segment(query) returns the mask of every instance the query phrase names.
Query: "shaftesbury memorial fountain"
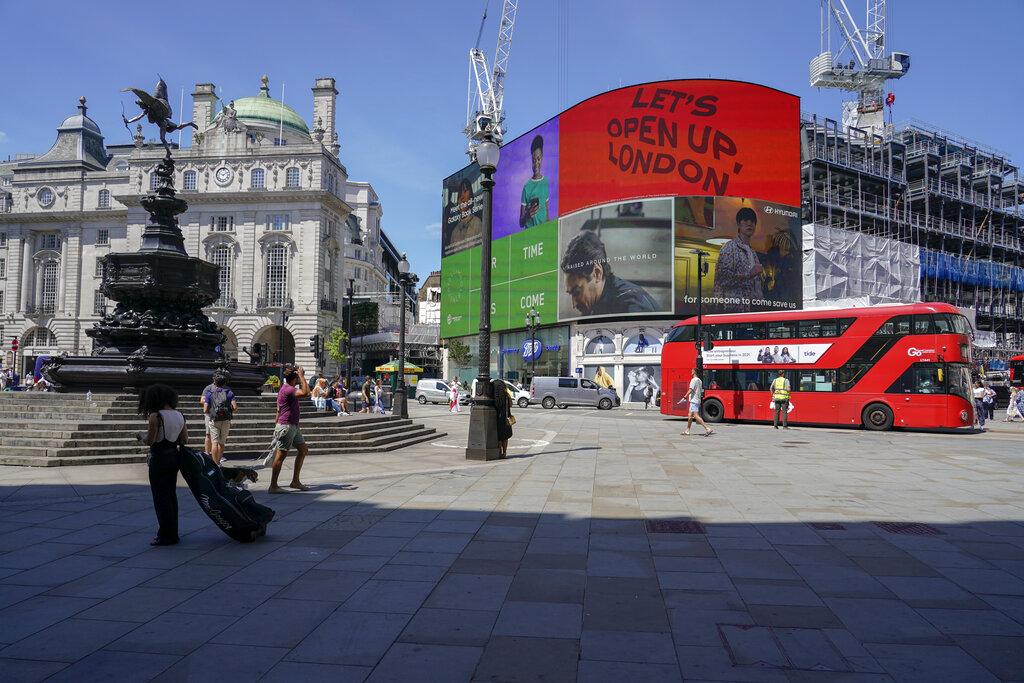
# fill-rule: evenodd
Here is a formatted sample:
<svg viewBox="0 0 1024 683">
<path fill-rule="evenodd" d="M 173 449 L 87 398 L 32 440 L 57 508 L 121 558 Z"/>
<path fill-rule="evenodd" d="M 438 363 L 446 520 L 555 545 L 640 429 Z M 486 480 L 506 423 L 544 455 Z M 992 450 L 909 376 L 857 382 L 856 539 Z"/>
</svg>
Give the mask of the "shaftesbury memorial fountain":
<svg viewBox="0 0 1024 683">
<path fill-rule="evenodd" d="M 182 393 L 199 393 L 217 370 L 228 373 L 235 393 L 257 393 L 265 378 L 260 366 L 228 362 L 218 350 L 225 337 L 202 310 L 219 298 L 218 266 L 186 254 L 177 216 L 188 209 L 187 203 L 174 195 L 174 163 L 165 134 L 194 124 L 173 124 L 165 83 L 161 78 L 153 95 L 131 87 L 143 112 L 126 124 L 145 117 L 159 128 L 166 155 L 156 169 L 157 189 L 139 200 L 149 214 L 138 253 L 112 253 L 106 256 L 102 289 L 105 296 L 117 302 L 116 307 L 85 333 L 96 342 L 92 357 L 55 356 L 44 365 L 43 374 L 59 391 L 132 392 L 153 383 L 167 383 Z"/>
</svg>

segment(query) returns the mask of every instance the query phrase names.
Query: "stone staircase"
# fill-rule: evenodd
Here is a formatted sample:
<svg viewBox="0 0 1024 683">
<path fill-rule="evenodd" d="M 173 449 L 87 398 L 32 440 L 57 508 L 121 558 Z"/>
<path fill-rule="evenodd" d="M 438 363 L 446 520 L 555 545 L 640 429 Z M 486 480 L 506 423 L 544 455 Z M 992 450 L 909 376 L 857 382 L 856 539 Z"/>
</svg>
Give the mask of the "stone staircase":
<svg viewBox="0 0 1024 683">
<path fill-rule="evenodd" d="M 91 402 L 79 394 L 0 392 L 0 465 L 57 466 L 144 462 L 148 448 L 135 440 L 135 433 L 145 428 L 145 421 L 136 413 L 137 397 L 127 395 L 94 395 Z M 317 413 L 309 400 L 302 402 L 302 431 L 311 452 L 319 456 L 392 451 L 446 435 L 415 422 L 390 415 L 355 414 L 337 418 L 333 412 Z M 273 437 L 276 396 L 238 397 L 239 408 L 233 420 L 224 455 L 233 463 L 242 464 L 265 455 Z M 199 396 L 181 396 L 178 407 L 185 417 L 189 428 L 189 446 L 202 449 L 205 430 Z"/>
</svg>

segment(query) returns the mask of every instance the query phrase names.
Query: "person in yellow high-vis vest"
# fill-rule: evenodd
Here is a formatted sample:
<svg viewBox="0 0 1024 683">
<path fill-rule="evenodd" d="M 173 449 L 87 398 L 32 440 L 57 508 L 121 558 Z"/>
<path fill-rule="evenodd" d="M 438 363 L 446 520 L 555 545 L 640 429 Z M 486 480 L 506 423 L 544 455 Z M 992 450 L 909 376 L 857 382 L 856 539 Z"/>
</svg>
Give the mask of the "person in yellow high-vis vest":
<svg viewBox="0 0 1024 683">
<path fill-rule="evenodd" d="M 783 428 L 788 430 L 788 419 L 787 415 L 789 406 L 791 386 L 790 382 L 785 376 L 783 369 L 778 369 L 778 375 L 772 382 L 770 387 L 772 399 L 774 403 L 774 428 L 778 430 L 780 413 L 781 412 Z"/>
</svg>

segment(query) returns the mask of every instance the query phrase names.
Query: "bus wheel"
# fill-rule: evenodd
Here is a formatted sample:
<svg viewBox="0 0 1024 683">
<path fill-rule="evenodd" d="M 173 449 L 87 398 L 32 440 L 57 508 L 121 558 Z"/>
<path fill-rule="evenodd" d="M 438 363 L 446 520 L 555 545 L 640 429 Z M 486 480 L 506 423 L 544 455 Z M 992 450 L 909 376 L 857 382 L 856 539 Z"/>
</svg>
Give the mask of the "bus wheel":
<svg viewBox="0 0 1024 683">
<path fill-rule="evenodd" d="M 703 403 L 701 410 L 703 418 L 706 422 L 714 423 L 718 423 L 723 420 L 724 410 L 722 403 L 716 399 L 709 399 Z"/>
<path fill-rule="evenodd" d="M 555 403 L 553 397 L 545 397 L 542 401 L 542 406 L 546 409 L 550 409 L 554 407 Z"/>
<path fill-rule="evenodd" d="M 894 421 L 894 416 L 892 410 L 886 405 L 879 403 L 874 403 L 867 406 L 864 411 L 862 416 L 863 424 L 867 429 L 877 431 L 884 431 L 892 428 Z"/>
</svg>

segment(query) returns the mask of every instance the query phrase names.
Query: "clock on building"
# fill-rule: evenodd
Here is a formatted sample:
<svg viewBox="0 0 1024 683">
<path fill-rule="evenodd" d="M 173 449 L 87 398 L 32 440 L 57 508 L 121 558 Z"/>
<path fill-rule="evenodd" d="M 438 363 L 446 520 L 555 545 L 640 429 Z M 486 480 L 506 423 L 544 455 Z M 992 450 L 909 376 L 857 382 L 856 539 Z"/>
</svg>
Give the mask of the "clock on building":
<svg viewBox="0 0 1024 683">
<path fill-rule="evenodd" d="M 224 185 L 231 181 L 232 173 L 230 169 L 226 167 L 220 167 L 215 173 L 215 179 L 218 184 Z"/>
</svg>

